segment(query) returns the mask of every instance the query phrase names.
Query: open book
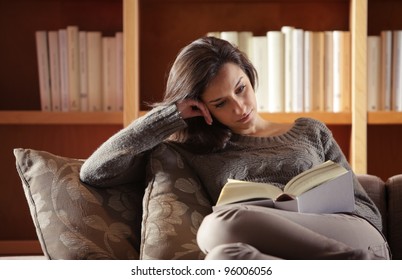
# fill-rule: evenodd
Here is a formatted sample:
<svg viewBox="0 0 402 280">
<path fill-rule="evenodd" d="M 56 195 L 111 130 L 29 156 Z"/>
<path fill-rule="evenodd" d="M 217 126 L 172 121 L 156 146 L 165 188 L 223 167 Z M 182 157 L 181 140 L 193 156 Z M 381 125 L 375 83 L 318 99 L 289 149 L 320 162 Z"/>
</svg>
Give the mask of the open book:
<svg viewBox="0 0 402 280">
<path fill-rule="evenodd" d="M 354 196 L 352 171 L 347 170 L 338 164 L 331 161 L 328 161 L 303 172 L 296 176 L 286 184 L 283 191 L 279 187 L 265 183 L 259 183 L 228 179 L 228 181 L 222 189 L 216 205 L 214 209 L 220 206 L 228 204 L 237 203 L 259 205 L 292 211 L 308 213 L 322 213 L 353 212 L 355 203 Z"/>
</svg>

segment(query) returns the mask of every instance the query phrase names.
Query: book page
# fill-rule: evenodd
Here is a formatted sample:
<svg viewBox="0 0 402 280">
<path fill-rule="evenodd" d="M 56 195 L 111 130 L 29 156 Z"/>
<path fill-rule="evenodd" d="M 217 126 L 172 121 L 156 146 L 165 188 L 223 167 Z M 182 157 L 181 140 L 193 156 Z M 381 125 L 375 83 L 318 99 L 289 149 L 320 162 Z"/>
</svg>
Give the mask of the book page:
<svg viewBox="0 0 402 280">
<path fill-rule="evenodd" d="M 282 190 L 275 186 L 269 184 L 263 183 L 249 182 L 238 180 L 228 179 L 228 183 L 224 186 L 219 197 L 216 205 L 223 204 L 227 204 L 242 201 L 261 198 L 269 198 L 274 199 L 279 195 L 283 193 Z"/>
<path fill-rule="evenodd" d="M 322 164 L 315 166 L 312 168 L 303 172 L 295 177 L 287 183 L 284 189 L 284 192 L 297 196 L 329 180 L 334 178 L 347 172 L 345 168 L 331 161 L 327 161 Z"/>
</svg>

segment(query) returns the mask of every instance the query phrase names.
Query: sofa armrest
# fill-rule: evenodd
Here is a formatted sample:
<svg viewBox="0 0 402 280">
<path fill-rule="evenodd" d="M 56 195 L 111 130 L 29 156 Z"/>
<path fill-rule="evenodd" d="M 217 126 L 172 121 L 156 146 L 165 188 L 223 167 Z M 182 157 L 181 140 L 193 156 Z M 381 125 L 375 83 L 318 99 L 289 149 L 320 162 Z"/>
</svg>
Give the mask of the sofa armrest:
<svg viewBox="0 0 402 280">
<path fill-rule="evenodd" d="M 388 241 L 390 245 L 392 253 L 394 259 L 402 259 L 402 195 L 402 174 L 390 177 L 385 184 L 387 190 L 388 202 L 388 221 L 387 219 L 388 227 Z"/>
<path fill-rule="evenodd" d="M 365 190 L 369 196 L 373 201 L 379 210 L 381 214 L 382 220 L 383 232 L 386 237 L 388 229 L 387 222 L 387 204 L 386 197 L 387 195 L 384 181 L 380 178 L 374 175 L 364 174 L 357 175 L 358 180 Z"/>
</svg>

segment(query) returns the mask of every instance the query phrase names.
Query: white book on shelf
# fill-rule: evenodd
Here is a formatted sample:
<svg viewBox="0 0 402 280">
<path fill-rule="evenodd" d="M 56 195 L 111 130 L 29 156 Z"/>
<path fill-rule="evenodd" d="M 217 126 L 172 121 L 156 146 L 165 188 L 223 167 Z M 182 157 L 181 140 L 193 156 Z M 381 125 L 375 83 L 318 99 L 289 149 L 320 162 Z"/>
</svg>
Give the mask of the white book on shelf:
<svg viewBox="0 0 402 280">
<path fill-rule="evenodd" d="M 392 110 L 400 112 L 402 111 L 402 30 L 393 30 L 393 44 L 392 65 L 393 63 L 392 72 Z"/>
<path fill-rule="evenodd" d="M 293 51 L 292 60 L 293 70 L 294 72 L 292 76 L 293 79 L 292 84 L 293 89 L 292 90 L 292 100 L 293 112 L 304 112 L 304 106 L 303 102 L 304 98 L 304 87 L 303 83 L 304 79 L 303 74 L 304 76 L 304 60 L 303 56 L 304 50 L 303 52 L 304 46 L 304 30 L 296 28 L 292 31 L 293 36 L 292 45 L 293 45 L 292 49 Z"/>
<path fill-rule="evenodd" d="M 123 111 L 124 99 L 124 80 L 123 65 L 124 61 L 123 44 L 123 32 L 117 32 L 116 35 L 116 98 L 117 96 L 116 103 L 116 110 L 119 111 Z"/>
<path fill-rule="evenodd" d="M 67 29 L 61 29 L 58 31 L 59 39 L 59 55 L 60 61 L 59 59 L 60 65 L 60 85 L 61 107 L 61 111 L 65 112 L 69 111 L 69 103 L 70 98 L 69 93 L 69 80 L 68 61 L 68 57 L 67 34 Z"/>
<path fill-rule="evenodd" d="M 324 31 L 324 105 L 325 111 L 329 112 L 333 112 L 333 56 L 333 31 Z"/>
<path fill-rule="evenodd" d="M 80 89 L 79 80 L 80 76 L 79 69 L 79 31 L 77 26 L 67 26 L 67 35 L 68 57 L 68 61 L 69 83 L 69 111 L 80 111 L 80 95 L 79 93 Z"/>
<path fill-rule="evenodd" d="M 59 49 L 59 40 L 57 31 L 48 31 L 49 51 L 50 73 L 50 78 L 52 107 L 52 111 L 61 111 L 61 103 L 60 80 L 60 72 Z"/>
<path fill-rule="evenodd" d="M 284 108 L 285 112 L 292 112 L 293 108 L 292 107 L 292 89 L 293 91 L 292 83 L 293 79 L 292 77 L 293 73 L 292 68 L 293 70 L 292 61 L 293 53 L 292 49 L 293 45 L 292 40 L 293 42 L 293 35 L 292 33 L 295 28 L 292 26 L 283 26 L 281 29 L 284 35 L 284 81 L 285 79 L 284 86 Z"/>
<path fill-rule="evenodd" d="M 80 110 L 84 112 L 88 111 L 88 73 L 87 64 L 88 60 L 87 55 L 87 32 L 85 31 L 79 31 L 79 90 Z"/>
<path fill-rule="evenodd" d="M 207 32 L 206 36 L 220 38 L 220 31 L 209 31 L 211 32 Z"/>
<path fill-rule="evenodd" d="M 37 56 L 37 62 L 39 82 L 40 99 L 41 109 L 43 111 L 50 111 L 51 109 L 50 75 L 49 66 L 48 37 L 46 31 L 36 31 L 35 33 Z"/>
<path fill-rule="evenodd" d="M 324 111 L 325 109 L 324 83 L 324 53 L 325 49 L 324 44 L 324 32 L 314 32 L 314 39 L 313 44 L 314 48 L 313 65 L 313 72 L 316 79 L 313 80 L 313 111 Z"/>
<path fill-rule="evenodd" d="M 108 112 L 116 111 L 116 37 L 102 37 L 102 68 L 103 72 L 102 77 L 102 89 L 103 111 Z"/>
<path fill-rule="evenodd" d="M 241 31 L 239 32 L 238 33 L 238 46 L 239 50 L 243 52 L 249 58 L 251 57 L 252 53 L 252 41 L 253 33 L 249 31 Z"/>
<path fill-rule="evenodd" d="M 280 31 L 268 31 L 267 34 L 268 61 L 268 112 L 284 112 L 284 34 Z"/>
<path fill-rule="evenodd" d="M 220 38 L 229 42 L 233 45 L 237 47 L 239 46 L 239 42 L 238 33 L 237 31 L 221 31 L 220 34 Z"/>
<path fill-rule="evenodd" d="M 351 60 L 350 31 L 344 31 L 334 30 L 333 33 L 333 62 L 334 66 L 333 71 L 334 78 L 333 83 L 334 87 L 333 94 L 333 112 L 349 112 L 351 104 L 351 93 L 350 74 Z"/>
<path fill-rule="evenodd" d="M 381 40 L 381 80 L 380 103 L 380 111 L 391 111 L 391 94 L 392 88 L 391 84 L 392 78 L 392 30 L 384 30 L 380 32 Z"/>
<path fill-rule="evenodd" d="M 368 91 L 367 100 L 367 111 L 378 111 L 379 109 L 380 86 L 381 74 L 380 70 L 381 56 L 381 40 L 380 36 L 375 35 L 371 35 L 367 37 L 367 93 Z"/>
<path fill-rule="evenodd" d="M 313 61 L 312 63 L 313 57 L 313 32 L 306 30 L 304 33 L 304 46 L 303 51 L 304 59 L 304 63 L 303 67 L 304 75 L 303 77 L 304 79 L 303 83 L 304 87 L 303 91 L 304 93 L 303 107 L 305 112 L 312 112 L 313 92 L 312 85 L 314 77 L 313 74 Z"/>
<path fill-rule="evenodd" d="M 305 31 L 304 34 L 304 82 L 304 111 L 308 112 L 315 111 L 324 111 L 324 33 L 315 31 Z"/>
<path fill-rule="evenodd" d="M 87 31 L 87 55 L 88 63 L 87 61 L 88 75 L 88 110 L 92 112 L 103 111 L 102 98 L 102 36 L 101 32 L 93 31 Z"/>
<path fill-rule="evenodd" d="M 258 74 L 258 84 L 256 84 L 255 91 L 257 102 L 257 108 L 258 112 L 267 112 L 268 100 L 268 59 L 267 40 L 267 36 L 253 36 L 252 41 L 252 56 L 250 60 L 253 64 Z"/>
</svg>

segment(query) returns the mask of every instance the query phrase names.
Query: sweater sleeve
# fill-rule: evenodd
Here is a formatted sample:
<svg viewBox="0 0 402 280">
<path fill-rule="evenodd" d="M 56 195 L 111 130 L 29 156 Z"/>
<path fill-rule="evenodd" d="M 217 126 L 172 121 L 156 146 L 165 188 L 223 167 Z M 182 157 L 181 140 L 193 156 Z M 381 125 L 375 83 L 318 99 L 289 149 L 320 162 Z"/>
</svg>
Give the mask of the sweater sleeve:
<svg viewBox="0 0 402 280">
<path fill-rule="evenodd" d="M 375 205 L 359 182 L 355 174 L 353 172 L 353 179 L 355 199 L 355 214 L 356 214 L 368 220 L 381 231 L 382 227 L 381 215 L 378 209 Z M 324 148 L 325 160 L 331 160 L 340 164 L 349 170 L 353 170 L 352 169 L 338 144 L 333 137 L 331 131 L 323 124 L 321 124 L 321 140 Z"/>
<path fill-rule="evenodd" d="M 145 179 L 146 153 L 165 140 L 175 132 L 186 127 L 186 123 L 181 117 L 175 105 L 156 107 L 142 117 L 135 120 L 128 126 L 118 132 L 101 145 L 84 163 L 80 171 L 80 178 L 83 182 L 96 187 L 107 187 Z"/>
</svg>

